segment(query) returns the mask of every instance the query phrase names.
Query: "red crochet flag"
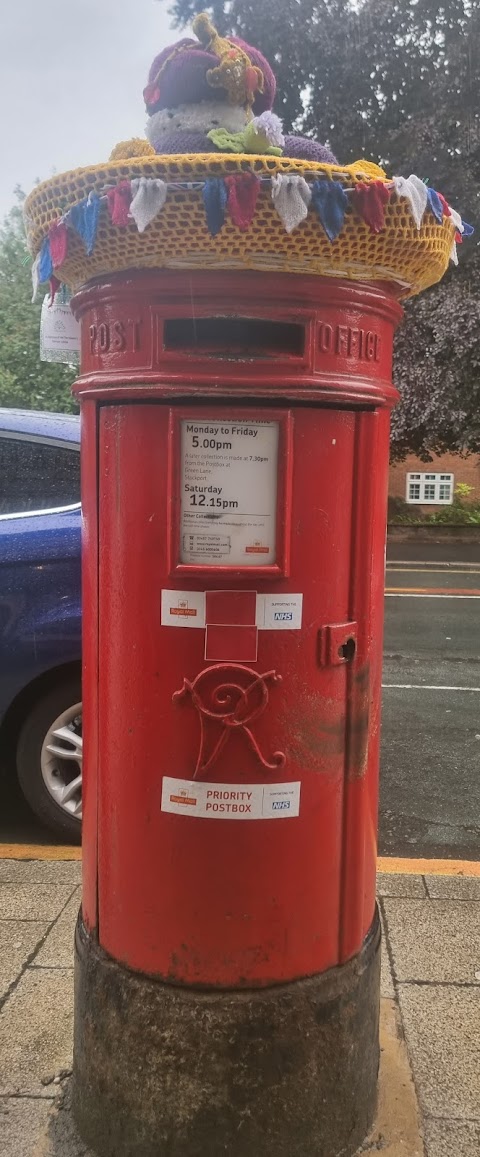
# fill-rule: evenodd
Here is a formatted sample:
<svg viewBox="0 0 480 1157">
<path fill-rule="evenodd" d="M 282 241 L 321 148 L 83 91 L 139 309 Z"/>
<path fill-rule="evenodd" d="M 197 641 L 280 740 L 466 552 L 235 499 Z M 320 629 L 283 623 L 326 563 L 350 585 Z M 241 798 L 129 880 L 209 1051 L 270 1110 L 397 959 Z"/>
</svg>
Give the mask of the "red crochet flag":
<svg viewBox="0 0 480 1157">
<path fill-rule="evenodd" d="M 247 231 L 254 218 L 260 187 L 260 182 L 253 172 L 247 172 L 225 178 L 228 196 L 227 204 L 232 221 L 241 231 Z"/>
<path fill-rule="evenodd" d="M 354 206 L 358 213 L 369 226 L 372 232 L 378 233 L 383 230 L 385 222 L 384 208 L 390 197 L 390 191 L 383 182 L 379 181 L 368 183 L 359 182 L 354 189 Z"/>
<path fill-rule="evenodd" d="M 53 268 L 57 269 L 61 267 L 67 256 L 68 240 L 68 233 L 66 224 L 59 219 L 50 226 L 49 235 L 50 250 Z"/>
<path fill-rule="evenodd" d="M 130 180 L 121 180 L 117 186 L 107 191 L 108 205 L 109 213 L 113 224 L 120 227 L 128 226 L 129 221 L 129 210 L 132 198 L 132 192 Z"/>
<path fill-rule="evenodd" d="M 451 216 L 451 209 L 444 196 L 440 193 L 437 194 L 441 202 L 443 208 L 444 216 L 449 217 Z"/>
</svg>

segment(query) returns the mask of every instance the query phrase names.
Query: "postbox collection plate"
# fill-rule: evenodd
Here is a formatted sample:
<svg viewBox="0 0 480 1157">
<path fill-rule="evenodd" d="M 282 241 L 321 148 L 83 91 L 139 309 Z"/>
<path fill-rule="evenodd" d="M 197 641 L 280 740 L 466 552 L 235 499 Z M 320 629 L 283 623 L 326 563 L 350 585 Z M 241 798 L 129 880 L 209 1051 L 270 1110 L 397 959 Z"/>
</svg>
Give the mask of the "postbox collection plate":
<svg viewBox="0 0 480 1157">
<path fill-rule="evenodd" d="M 254 420 L 246 409 L 236 412 L 217 409 L 173 411 L 170 445 L 172 486 L 171 571 L 204 572 L 208 571 L 262 573 L 285 576 L 288 572 L 291 471 L 291 435 L 292 417 L 290 412 L 256 411 Z"/>
<path fill-rule="evenodd" d="M 182 563 L 251 566 L 260 561 L 268 565 L 276 563 L 276 526 L 279 422 L 200 421 L 196 418 L 182 420 L 181 455 L 181 496 L 180 559 Z"/>
</svg>

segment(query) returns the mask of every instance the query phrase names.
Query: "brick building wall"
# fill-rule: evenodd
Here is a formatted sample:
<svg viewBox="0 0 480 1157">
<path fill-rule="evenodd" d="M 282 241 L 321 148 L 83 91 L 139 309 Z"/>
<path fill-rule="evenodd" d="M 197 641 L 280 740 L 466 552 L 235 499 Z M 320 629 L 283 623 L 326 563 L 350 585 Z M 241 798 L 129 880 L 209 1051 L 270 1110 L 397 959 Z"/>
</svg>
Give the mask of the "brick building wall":
<svg viewBox="0 0 480 1157">
<path fill-rule="evenodd" d="M 405 460 L 390 467 L 389 482 L 389 496 L 406 499 L 407 491 L 407 477 L 408 473 L 431 474 L 453 474 L 453 489 L 459 483 L 466 483 L 473 488 L 470 499 L 480 501 L 480 458 L 476 455 L 470 455 L 464 458 L 454 453 L 440 456 L 434 456 L 432 463 L 423 463 L 416 457 L 410 454 Z M 432 503 L 424 504 L 415 502 L 411 504 L 411 510 L 428 513 L 441 508 L 441 504 Z"/>
</svg>

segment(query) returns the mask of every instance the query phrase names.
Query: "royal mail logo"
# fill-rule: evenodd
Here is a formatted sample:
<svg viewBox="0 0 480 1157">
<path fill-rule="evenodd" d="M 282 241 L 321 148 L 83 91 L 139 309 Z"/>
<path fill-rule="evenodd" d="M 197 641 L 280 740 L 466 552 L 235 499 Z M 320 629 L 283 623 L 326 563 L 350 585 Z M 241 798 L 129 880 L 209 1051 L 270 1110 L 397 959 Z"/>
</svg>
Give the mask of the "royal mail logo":
<svg viewBox="0 0 480 1157">
<path fill-rule="evenodd" d="M 175 616 L 184 617 L 197 617 L 197 609 L 189 607 L 188 602 L 179 602 L 177 606 L 173 607 L 172 605 L 170 608 L 170 614 Z"/>
<path fill-rule="evenodd" d="M 245 553 L 250 554 L 270 554 L 270 547 L 263 544 L 257 541 L 250 545 L 245 548 Z"/>
<path fill-rule="evenodd" d="M 190 797 L 186 791 L 181 791 L 180 794 L 170 794 L 170 801 L 171 803 L 188 807 L 197 805 L 197 799 L 194 797 Z"/>
</svg>

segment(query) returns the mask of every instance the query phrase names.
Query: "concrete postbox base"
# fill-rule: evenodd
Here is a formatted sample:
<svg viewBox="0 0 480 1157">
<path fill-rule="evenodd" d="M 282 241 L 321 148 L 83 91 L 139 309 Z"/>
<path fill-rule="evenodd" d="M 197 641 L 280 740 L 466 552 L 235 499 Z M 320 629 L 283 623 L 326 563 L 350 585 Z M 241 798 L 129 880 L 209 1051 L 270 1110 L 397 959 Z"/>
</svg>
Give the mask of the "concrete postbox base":
<svg viewBox="0 0 480 1157">
<path fill-rule="evenodd" d="M 352 1157 L 368 1133 L 375 1115 L 379 1050 L 380 932 L 378 913 L 360 954 L 343 966 L 306 979 L 279 986 L 245 991 L 202 991 L 168 985 L 128 970 L 105 954 L 79 921 L 76 937 L 74 1112 L 82 1137 L 102 1157 L 218 1157 Z"/>
</svg>

